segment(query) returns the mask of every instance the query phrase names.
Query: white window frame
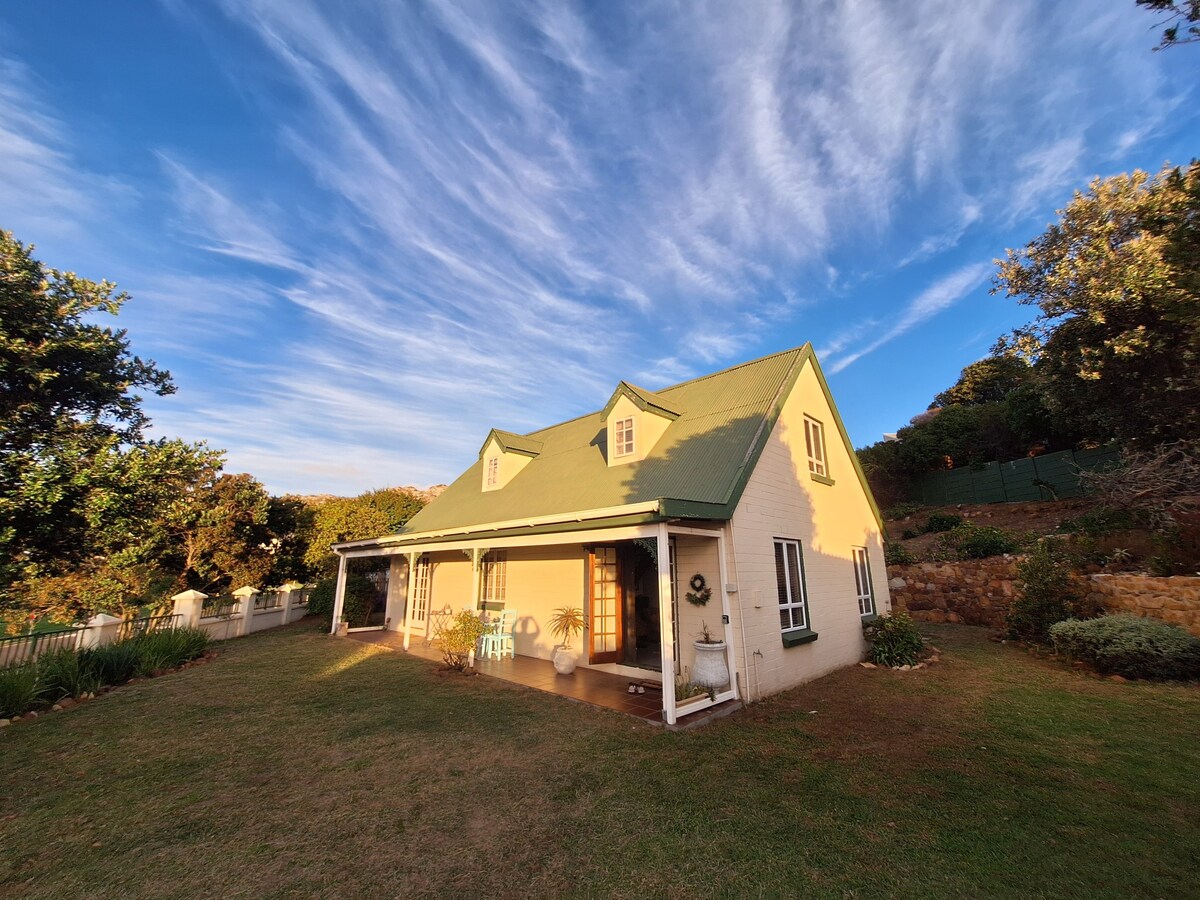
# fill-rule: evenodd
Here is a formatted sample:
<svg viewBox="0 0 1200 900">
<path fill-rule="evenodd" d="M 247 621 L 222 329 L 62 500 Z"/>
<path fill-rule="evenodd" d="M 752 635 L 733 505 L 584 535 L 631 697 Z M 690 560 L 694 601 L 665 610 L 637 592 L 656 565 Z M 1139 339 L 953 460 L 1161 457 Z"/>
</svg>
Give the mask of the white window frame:
<svg viewBox="0 0 1200 900">
<path fill-rule="evenodd" d="M 810 629 L 810 623 L 805 582 L 802 546 L 798 540 L 785 538 L 774 538 L 774 555 L 776 570 L 776 583 L 778 587 L 780 574 L 783 576 L 786 599 L 777 596 L 779 611 L 788 610 L 790 625 L 786 626 L 781 622 L 781 632 L 785 634 Z M 788 551 L 789 546 L 795 548 L 796 571 L 792 571 Z M 799 614 L 800 624 L 796 624 L 797 610 Z M 783 565 L 782 574 L 780 570 L 781 560 Z"/>
<path fill-rule="evenodd" d="M 487 603 L 506 603 L 506 574 L 507 552 L 502 550 L 493 550 L 486 554 L 483 561 L 481 601 Z"/>
<path fill-rule="evenodd" d="M 497 485 L 499 481 L 499 455 L 487 457 L 486 485 L 490 487 Z"/>
<path fill-rule="evenodd" d="M 830 477 L 826 447 L 824 426 L 822 422 L 806 414 L 804 418 L 804 430 L 806 449 L 810 474 L 826 478 Z"/>
<path fill-rule="evenodd" d="M 613 451 L 614 457 L 620 457 L 632 455 L 635 451 L 635 436 L 634 417 L 630 416 L 614 421 L 614 447 Z"/>
<path fill-rule="evenodd" d="M 856 592 L 860 615 L 865 618 L 876 614 L 876 610 L 868 548 L 852 546 L 852 562 L 855 576 Z"/>
</svg>

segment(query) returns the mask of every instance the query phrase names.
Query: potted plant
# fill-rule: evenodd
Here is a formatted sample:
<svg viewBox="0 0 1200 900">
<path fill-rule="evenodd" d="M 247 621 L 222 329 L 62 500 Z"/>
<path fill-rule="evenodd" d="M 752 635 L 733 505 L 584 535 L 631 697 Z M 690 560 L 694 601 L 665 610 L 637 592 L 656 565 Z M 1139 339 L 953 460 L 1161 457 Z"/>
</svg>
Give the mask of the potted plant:
<svg viewBox="0 0 1200 900">
<path fill-rule="evenodd" d="M 693 645 L 696 652 L 692 678 L 692 682 L 715 691 L 731 682 L 726 659 L 726 642 L 713 636 L 705 623 L 702 622 L 702 630 L 699 639 L 694 641 Z"/>
<path fill-rule="evenodd" d="M 583 612 L 580 608 L 565 606 L 554 611 L 548 621 L 548 626 L 552 634 L 564 643 L 556 649 L 553 655 L 553 664 L 558 674 L 571 675 L 578 664 L 579 652 L 571 647 L 571 639 L 582 632 L 584 625 Z"/>
</svg>

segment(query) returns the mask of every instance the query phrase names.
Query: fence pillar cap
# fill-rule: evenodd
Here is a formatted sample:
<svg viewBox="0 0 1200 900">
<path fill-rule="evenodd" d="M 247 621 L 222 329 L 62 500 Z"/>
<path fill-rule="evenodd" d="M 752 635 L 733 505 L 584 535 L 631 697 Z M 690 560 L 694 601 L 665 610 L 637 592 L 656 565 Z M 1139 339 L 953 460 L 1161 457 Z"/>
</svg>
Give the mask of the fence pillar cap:
<svg viewBox="0 0 1200 900">
<path fill-rule="evenodd" d="M 280 590 L 284 590 L 293 591 L 304 587 L 304 585 L 295 581 L 289 581 L 280 586 Z"/>
<path fill-rule="evenodd" d="M 118 617 L 102 613 L 94 616 L 87 621 L 87 626 L 91 627 L 118 624 L 125 620 Z"/>
<path fill-rule="evenodd" d="M 208 599 L 209 595 L 203 593 L 195 590 L 188 590 L 177 594 L 170 598 L 174 601 L 203 600 Z"/>
<path fill-rule="evenodd" d="M 243 586 L 233 592 L 233 596 L 240 597 L 250 597 L 262 593 L 257 589 L 250 586 Z"/>
</svg>

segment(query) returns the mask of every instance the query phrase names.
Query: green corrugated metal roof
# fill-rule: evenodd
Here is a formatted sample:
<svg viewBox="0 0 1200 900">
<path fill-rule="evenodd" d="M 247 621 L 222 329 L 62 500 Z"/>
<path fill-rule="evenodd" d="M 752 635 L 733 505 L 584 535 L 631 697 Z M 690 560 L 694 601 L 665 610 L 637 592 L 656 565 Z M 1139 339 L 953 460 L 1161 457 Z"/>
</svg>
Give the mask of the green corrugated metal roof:
<svg viewBox="0 0 1200 900">
<path fill-rule="evenodd" d="M 648 410 L 672 419 L 678 417 L 680 411 L 674 408 L 676 404 L 662 395 L 636 386 L 622 380 L 606 405 L 599 414 L 601 418 L 606 418 L 621 396 L 626 396 L 637 406 L 644 411 Z"/>
<path fill-rule="evenodd" d="M 480 456 L 482 454 L 493 437 L 498 441 L 502 449 L 506 452 L 515 452 L 530 456 L 536 456 L 542 450 L 542 442 L 533 438 L 493 428 L 489 433 L 480 450 Z"/>
<path fill-rule="evenodd" d="M 482 491 L 481 461 L 474 464 L 404 527 L 403 533 L 429 532 L 665 499 L 725 507 L 715 511 L 729 516 L 785 396 L 812 350 L 805 345 L 652 393 L 645 399 L 679 412 L 645 461 L 610 467 L 606 464 L 604 422 L 597 412 L 523 436 L 542 445 L 539 454 L 501 490 Z"/>
</svg>

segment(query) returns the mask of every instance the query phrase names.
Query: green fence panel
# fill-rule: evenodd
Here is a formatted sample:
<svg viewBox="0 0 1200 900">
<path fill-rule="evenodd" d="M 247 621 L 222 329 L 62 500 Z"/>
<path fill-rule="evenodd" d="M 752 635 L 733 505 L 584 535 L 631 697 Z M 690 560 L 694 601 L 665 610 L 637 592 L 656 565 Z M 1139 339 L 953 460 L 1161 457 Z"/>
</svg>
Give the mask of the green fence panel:
<svg viewBox="0 0 1200 900">
<path fill-rule="evenodd" d="M 1066 451 L 1002 462 L 992 462 L 978 468 L 963 468 L 929 474 L 916 485 L 915 497 L 927 505 L 941 505 L 1048 500 L 1079 496 L 1081 492 L 1080 471 L 1107 468 L 1119 462 L 1119 452 L 1114 446 L 1092 450 Z"/>
</svg>

